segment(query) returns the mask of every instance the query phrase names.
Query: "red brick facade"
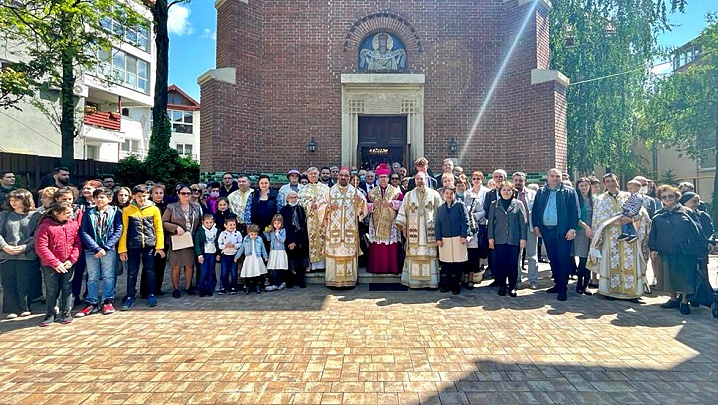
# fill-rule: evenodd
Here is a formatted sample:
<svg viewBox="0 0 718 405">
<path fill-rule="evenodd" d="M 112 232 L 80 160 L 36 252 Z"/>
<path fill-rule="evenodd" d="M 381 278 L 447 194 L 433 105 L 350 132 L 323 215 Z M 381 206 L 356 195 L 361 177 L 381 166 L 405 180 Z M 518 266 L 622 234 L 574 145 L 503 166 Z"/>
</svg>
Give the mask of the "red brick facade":
<svg viewBox="0 0 718 405">
<path fill-rule="evenodd" d="M 236 68 L 236 84 L 210 79 L 201 82 L 201 171 L 281 172 L 289 168 L 340 164 L 342 143 L 342 73 L 357 73 L 357 47 L 365 35 L 379 30 L 390 31 L 404 40 L 408 63 L 407 73 L 424 73 L 424 151 L 433 168 L 439 170 L 440 162 L 449 155 L 449 139 L 456 138 L 462 150 L 479 110 L 504 58 L 533 3 L 525 0 L 488 0 L 465 2 L 446 2 L 407 0 L 280 1 L 256 0 L 227 0 L 218 2 L 217 68 Z M 549 69 L 548 11 L 543 2 L 538 3 L 481 121 L 459 164 L 467 170 L 503 167 L 509 170 L 544 171 L 551 167 L 566 168 L 565 86 L 561 81 L 553 80 L 532 84 L 532 69 Z M 318 151 L 309 153 L 308 143 L 314 136 Z"/>
</svg>

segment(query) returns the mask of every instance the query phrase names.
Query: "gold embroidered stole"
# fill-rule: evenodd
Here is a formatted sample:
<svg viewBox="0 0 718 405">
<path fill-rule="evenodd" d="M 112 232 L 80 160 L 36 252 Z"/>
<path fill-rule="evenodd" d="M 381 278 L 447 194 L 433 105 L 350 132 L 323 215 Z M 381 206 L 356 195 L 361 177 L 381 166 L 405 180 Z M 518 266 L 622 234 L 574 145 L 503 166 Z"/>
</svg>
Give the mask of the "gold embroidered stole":
<svg viewBox="0 0 718 405">
<path fill-rule="evenodd" d="M 358 248 L 357 197 L 357 189 L 351 186 L 347 186 L 343 191 L 341 187 L 337 186 L 330 189 L 329 194 L 328 206 L 337 203 L 338 209 L 328 214 L 325 222 L 326 230 L 325 234 L 328 239 L 327 247 L 331 249 L 340 247 L 342 243 L 347 247 Z"/>
<path fill-rule="evenodd" d="M 383 203 L 387 202 L 391 203 L 398 196 L 399 190 L 391 185 L 388 185 L 382 197 L 381 187 L 375 187 L 369 192 L 369 196 L 374 205 L 374 210 L 371 218 L 375 234 L 377 238 L 386 240 L 391 238 L 391 235 L 393 223 L 396 213 L 392 206 L 384 206 Z"/>
</svg>

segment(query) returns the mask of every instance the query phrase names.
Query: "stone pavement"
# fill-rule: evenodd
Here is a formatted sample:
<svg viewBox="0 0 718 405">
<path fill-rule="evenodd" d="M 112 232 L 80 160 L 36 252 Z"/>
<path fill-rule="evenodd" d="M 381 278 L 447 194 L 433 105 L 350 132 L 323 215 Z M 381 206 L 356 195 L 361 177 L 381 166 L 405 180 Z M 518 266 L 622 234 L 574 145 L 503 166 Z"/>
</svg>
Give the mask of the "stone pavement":
<svg viewBox="0 0 718 405">
<path fill-rule="evenodd" d="M 483 287 L 456 296 L 426 291 L 370 291 L 365 284 L 352 291 L 332 291 L 315 284 L 306 289 L 232 296 L 161 298 L 158 307 L 150 309 L 140 301 L 134 310 L 109 316 L 93 315 L 70 324 L 38 328 L 41 316 L 0 322 L 0 404 L 432 404 L 575 403 L 620 404 L 628 403 L 703 404 L 718 403 L 718 323 L 707 308 L 695 308 L 689 317 L 657 306 L 667 298 L 655 294 L 645 297 L 642 305 L 573 294 L 563 303 L 543 291 L 521 290 L 518 298 L 498 297 L 494 288 Z M 545 278 L 541 287 L 551 286 Z"/>
</svg>

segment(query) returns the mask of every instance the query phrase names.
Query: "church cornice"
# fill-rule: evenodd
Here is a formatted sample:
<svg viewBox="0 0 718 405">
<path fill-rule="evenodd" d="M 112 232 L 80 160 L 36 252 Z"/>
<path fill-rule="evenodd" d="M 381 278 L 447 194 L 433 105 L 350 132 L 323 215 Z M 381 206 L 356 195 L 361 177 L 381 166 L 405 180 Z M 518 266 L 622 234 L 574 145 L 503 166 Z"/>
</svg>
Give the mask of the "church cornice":
<svg viewBox="0 0 718 405">
<path fill-rule="evenodd" d="M 355 20 L 349 29 L 345 37 L 344 46 L 344 52 L 356 48 L 365 36 L 373 32 L 384 30 L 392 31 L 402 39 L 407 49 L 419 52 L 423 52 L 423 47 L 420 40 L 420 37 L 415 26 L 404 16 L 397 12 L 387 9 L 367 14 Z"/>
</svg>

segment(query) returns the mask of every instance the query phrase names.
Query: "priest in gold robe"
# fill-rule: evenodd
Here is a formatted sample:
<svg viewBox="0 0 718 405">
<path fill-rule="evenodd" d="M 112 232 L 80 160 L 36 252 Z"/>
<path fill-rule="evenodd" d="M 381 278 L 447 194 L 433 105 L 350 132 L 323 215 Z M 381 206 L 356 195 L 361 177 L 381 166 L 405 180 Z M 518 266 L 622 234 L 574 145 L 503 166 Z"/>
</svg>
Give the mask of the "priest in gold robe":
<svg viewBox="0 0 718 405">
<path fill-rule="evenodd" d="M 608 174 L 602 177 L 606 192 L 596 197 L 593 203 L 593 220 L 594 235 L 589 253 L 588 267 L 593 271 L 599 273 L 599 294 L 603 295 L 609 299 L 624 299 L 636 301 L 643 294 L 646 283 L 645 273 L 647 258 L 647 244 L 650 222 L 647 211 L 642 207 L 638 214 L 632 218 L 626 218 L 622 216 L 624 202 L 630 197 L 630 193 L 619 190 L 616 177 L 612 174 Z M 638 238 L 634 241 L 618 240 L 621 230 L 621 224 L 626 221 L 633 221 L 636 229 Z"/>
<path fill-rule="evenodd" d="M 326 268 L 324 250 L 325 239 L 322 230 L 322 219 L 318 214 L 318 208 L 321 204 L 321 199 L 330 188 L 319 181 L 319 170 L 315 167 L 310 167 L 307 171 L 307 177 L 309 181 L 299 192 L 299 203 L 304 208 L 307 219 L 307 228 L 309 240 L 309 250 L 311 266 L 310 270 L 315 270 L 322 271 Z"/>
<path fill-rule="evenodd" d="M 411 288 L 438 288 L 439 280 L 439 269 L 436 239 L 436 221 L 438 207 L 444 202 L 438 192 L 428 187 L 427 173 L 418 172 L 415 176 L 416 187 L 405 195 L 397 215 L 396 223 L 406 238 L 406 256 L 401 280 L 402 284 Z"/>
<path fill-rule="evenodd" d="M 326 263 L 325 284 L 329 287 L 355 287 L 358 280 L 359 235 L 358 222 L 367 215 L 367 203 L 362 193 L 349 183 L 350 173 L 348 168 L 342 168 L 339 173 L 338 183 L 324 192 L 317 210 L 317 214 L 322 221 L 325 240 L 324 252 Z"/>
<path fill-rule="evenodd" d="M 397 212 L 400 206 L 403 195 L 399 189 L 389 184 L 389 177 L 392 170 L 385 164 L 381 164 L 376 171 L 379 181 L 379 186 L 372 188 L 368 194 L 370 216 L 368 238 L 370 243 L 369 248 L 369 259 L 367 265 L 367 272 L 375 274 L 399 274 L 399 250 L 400 234 L 395 223 Z"/>
</svg>

